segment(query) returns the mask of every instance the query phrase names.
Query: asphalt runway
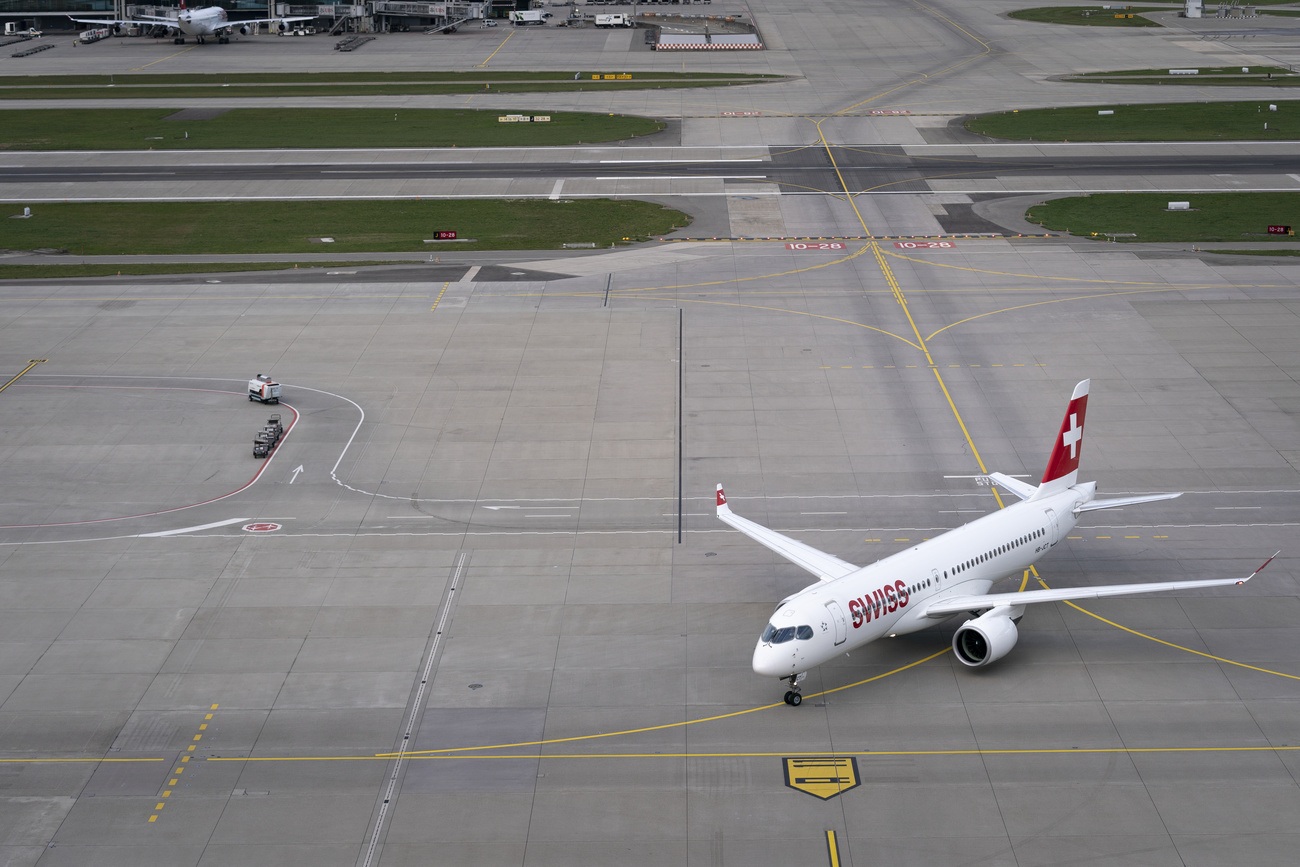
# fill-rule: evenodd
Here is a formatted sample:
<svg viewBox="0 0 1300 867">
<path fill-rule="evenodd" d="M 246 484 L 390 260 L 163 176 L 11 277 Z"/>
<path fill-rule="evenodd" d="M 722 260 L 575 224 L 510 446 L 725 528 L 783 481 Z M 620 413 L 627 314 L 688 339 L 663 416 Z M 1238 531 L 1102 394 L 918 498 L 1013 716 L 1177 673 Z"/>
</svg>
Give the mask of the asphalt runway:
<svg viewBox="0 0 1300 867">
<path fill-rule="evenodd" d="M 1149 175 L 1285 175 L 1300 172 L 1300 158 L 1291 153 L 1179 154 L 1156 156 L 1123 153 L 1130 148 L 1096 145 L 1087 153 L 1003 157 L 995 148 L 967 147 L 971 154 L 936 155 L 910 154 L 903 149 L 853 144 L 823 148 L 777 145 L 765 159 L 750 157 L 730 159 L 720 150 L 716 156 L 678 159 L 635 159 L 633 165 L 619 165 L 617 160 L 602 160 L 594 165 L 582 158 L 561 162 L 476 163 L 476 148 L 454 163 L 408 162 L 358 165 L 344 154 L 341 161 L 321 163 L 201 164 L 167 153 L 168 162 L 147 164 L 0 166 L 0 184 L 31 183 L 70 185 L 156 181 L 176 183 L 203 181 L 235 183 L 312 179 L 332 181 L 362 179 L 375 181 L 418 178 L 486 181 L 513 180 L 522 176 L 546 179 L 610 180 L 673 175 L 728 180 L 763 180 L 795 191 L 808 188 L 837 193 L 841 183 L 855 192 L 887 187 L 908 192 L 928 193 L 927 179 L 936 174 L 946 179 L 1005 178 L 1025 174 L 1048 178 L 1089 178 L 1098 176 L 1140 179 Z"/>
<path fill-rule="evenodd" d="M 603 180 L 566 178 L 596 153 L 537 155 L 563 177 L 565 191 L 650 190 L 653 199 L 694 213 L 693 235 L 879 237 L 880 240 L 793 246 L 783 241 L 669 242 L 609 252 L 438 253 L 440 262 L 330 269 L 355 272 L 0 283 L 0 864 L 63 865 L 1292 864 L 1300 825 L 1300 590 L 1290 547 L 1300 523 L 1300 274 L 1294 259 L 1231 257 L 1073 238 L 1015 238 L 1015 204 L 1039 186 L 1236 189 L 1286 185 L 1295 168 L 1287 144 L 1240 148 L 1246 168 L 1227 168 L 1223 158 L 1237 146 L 1022 147 L 999 158 L 1023 176 L 907 180 L 918 187 L 850 195 L 816 175 L 824 190 L 796 196 L 771 179 Z M 782 684 L 754 675 L 749 658 L 777 602 L 813 580 L 712 517 L 715 483 L 725 483 L 732 509 L 854 563 L 870 562 L 999 507 L 975 477 L 987 471 L 1036 477 L 1078 380 L 1093 379 L 1080 479 L 1095 479 L 1104 493 L 1185 491 L 1183 498 L 1093 514 L 1037 564 L 1047 586 L 1246 576 L 1278 548 L 1284 554 L 1245 587 L 1033 608 L 1006 658 L 982 670 L 957 664 L 948 649 L 958 620 L 872 645 L 810 672 L 799 709 L 781 703 Z M 1191 39 L 1185 29 L 1100 37 L 997 17 L 1005 8 L 887 7 L 877 27 L 832 27 L 835 9 L 792 17 L 784 7 L 749 6 L 772 50 L 744 58 L 673 57 L 702 69 L 756 67 L 795 69 L 806 77 L 762 92 L 767 102 L 842 108 L 888 91 L 890 101 L 932 103 L 936 116 L 723 118 L 699 107 L 737 94 L 673 93 L 653 107 L 682 121 L 677 158 L 742 146 L 768 156 L 782 141 L 885 144 L 859 164 L 912 173 L 919 154 L 984 165 L 977 144 L 929 142 L 952 115 L 1002 105 L 1067 103 L 1081 92 L 1046 77 L 1124 58 L 1191 66 L 1208 53 L 1235 50 Z M 195 173 L 184 180 L 52 182 L 130 197 L 338 193 L 334 182 L 185 167 L 178 155 L 5 155 L 2 161 L 90 173 L 165 165 Z M 515 36 L 493 58 L 520 68 L 554 66 L 541 41 L 613 65 L 617 38 L 631 34 L 535 32 Z M 481 63 L 485 41 L 393 42 L 396 68 Z M 484 153 L 474 176 L 450 179 L 445 193 L 510 195 L 527 185 Z M 150 49 L 138 39 L 93 46 L 76 55 L 79 72 Z M 885 241 L 884 235 L 939 235 L 966 219 L 1000 226 L 996 237 Z M 266 371 L 284 383 L 284 403 L 271 407 L 247 401 L 246 379 Z M 288 435 L 268 460 L 252 458 L 252 439 L 273 412 Z M 250 41 L 172 56 L 249 63 Z M 317 63 L 379 63 L 386 41 Z M 652 96 L 591 95 L 593 105 L 632 110 Z M 885 169 L 863 168 L 846 192 L 868 189 Z M 415 194 L 392 175 L 372 195 Z M 279 40 L 286 56 L 310 51 L 312 40 Z M 404 166 L 425 159 L 378 153 L 364 158 Z M 817 149 L 791 168 L 815 176 Z"/>
</svg>

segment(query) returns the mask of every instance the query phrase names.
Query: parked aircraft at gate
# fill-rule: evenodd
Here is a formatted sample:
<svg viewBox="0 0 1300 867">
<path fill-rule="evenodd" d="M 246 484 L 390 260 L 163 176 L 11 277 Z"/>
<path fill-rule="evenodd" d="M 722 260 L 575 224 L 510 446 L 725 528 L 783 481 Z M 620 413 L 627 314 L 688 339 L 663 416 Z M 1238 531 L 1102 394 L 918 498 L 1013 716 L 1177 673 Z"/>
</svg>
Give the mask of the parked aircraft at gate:
<svg viewBox="0 0 1300 867">
<path fill-rule="evenodd" d="M 193 10 L 187 10 L 185 0 L 181 0 L 178 16 L 174 18 L 142 15 L 135 19 L 118 20 L 106 19 L 83 19 L 71 18 L 74 22 L 95 24 L 101 26 L 111 26 L 116 30 L 123 26 L 136 25 L 143 23 L 166 25 L 174 35 L 173 43 L 183 44 L 187 35 L 202 45 L 208 36 L 217 36 L 219 44 L 228 43 L 233 29 L 245 35 L 253 33 L 253 25 L 267 23 L 282 31 L 286 29 L 285 25 L 291 22 L 313 20 L 313 16 L 254 19 L 229 22 L 226 10 L 218 6 L 205 7 Z"/>
<path fill-rule="evenodd" d="M 987 594 L 993 583 L 1026 570 L 1070 531 L 1084 512 L 1181 497 L 1180 492 L 1097 499 L 1095 482 L 1077 482 L 1090 380 L 1076 385 L 1040 485 L 1035 486 L 997 472 L 987 477 L 1019 498 L 1019 502 L 894 555 L 861 568 L 732 513 L 720 484 L 717 488 L 717 517 L 819 578 L 819 582 L 781 601 L 753 651 L 754 672 L 783 679 L 791 686 L 784 699 L 790 705 L 801 704 L 800 684 L 809 669 L 881 637 L 919 631 L 962 612 L 974 615 L 953 634 L 953 652 L 965 666 L 984 666 L 1005 656 L 1018 640 L 1017 625 L 1027 604 L 1243 584 L 1268 565 L 1272 557 L 1247 577 L 1236 578 L 1099 586 Z"/>
</svg>

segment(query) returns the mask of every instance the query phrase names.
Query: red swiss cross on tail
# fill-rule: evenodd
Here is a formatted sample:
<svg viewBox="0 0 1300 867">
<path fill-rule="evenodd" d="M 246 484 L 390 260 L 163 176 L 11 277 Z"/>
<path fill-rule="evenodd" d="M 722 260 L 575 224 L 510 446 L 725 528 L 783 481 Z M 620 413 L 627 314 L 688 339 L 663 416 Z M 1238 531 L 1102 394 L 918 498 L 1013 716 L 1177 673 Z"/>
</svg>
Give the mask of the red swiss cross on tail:
<svg viewBox="0 0 1300 867">
<path fill-rule="evenodd" d="M 726 497 L 721 484 L 717 485 L 717 506 L 722 507 L 727 504 Z"/>
<path fill-rule="evenodd" d="M 1084 380 L 1076 385 L 1063 420 L 1042 480 L 1043 493 L 1069 488 L 1076 483 L 1082 444 L 1087 402 L 1090 380 Z"/>
</svg>

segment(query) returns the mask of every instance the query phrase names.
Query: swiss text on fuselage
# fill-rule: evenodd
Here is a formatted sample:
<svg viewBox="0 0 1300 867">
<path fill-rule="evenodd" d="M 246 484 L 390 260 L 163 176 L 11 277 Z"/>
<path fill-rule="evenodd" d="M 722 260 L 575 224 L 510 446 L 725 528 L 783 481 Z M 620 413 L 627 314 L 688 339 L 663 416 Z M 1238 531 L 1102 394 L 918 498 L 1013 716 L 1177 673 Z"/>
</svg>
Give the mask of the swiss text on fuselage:
<svg viewBox="0 0 1300 867">
<path fill-rule="evenodd" d="M 905 607 L 910 598 L 905 582 L 899 580 L 890 585 L 886 585 L 865 596 L 850 600 L 848 604 L 853 620 L 854 629 L 860 628 L 864 623 Z"/>
</svg>

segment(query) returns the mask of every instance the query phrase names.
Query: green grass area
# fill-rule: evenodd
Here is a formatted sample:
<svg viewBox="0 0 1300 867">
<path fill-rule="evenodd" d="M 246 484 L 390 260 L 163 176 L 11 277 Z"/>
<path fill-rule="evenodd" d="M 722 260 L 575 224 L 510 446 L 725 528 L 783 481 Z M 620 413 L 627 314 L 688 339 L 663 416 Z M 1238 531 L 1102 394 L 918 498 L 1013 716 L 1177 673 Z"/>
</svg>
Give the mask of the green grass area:
<svg viewBox="0 0 1300 867">
<path fill-rule="evenodd" d="M 1072 80 L 1091 80 L 1130 76 L 1138 77 L 1169 76 L 1169 68 L 1196 68 L 1199 76 L 1226 75 L 1238 76 L 1245 75 L 1289 75 L 1293 74 L 1288 68 L 1276 66 L 1246 66 L 1250 73 L 1242 73 L 1242 65 L 1232 66 L 1189 66 L 1183 67 L 1169 67 L 1083 73 L 1071 75 Z M 1181 79 L 1196 78 L 1196 76 L 1179 75 L 1174 77 Z"/>
<path fill-rule="evenodd" d="M 1260 100 L 1252 101 L 1098 106 L 1026 110 L 984 115 L 968 120 L 965 125 L 970 131 L 1000 139 L 1054 141 L 1190 141 L 1237 140 L 1268 141 L 1300 138 L 1300 101 Z M 1114 110 L 1113 115 L 1098 115 L 1099 110 Z M 1278 111 L 1268 111 L 1269 104 L 1277 105 Z"/>
<path fill-rule="evenodd" d="M 423 199 L 392 201 L 336 201 L 168 203 L 60 203 L 35 205 L 31 219 L 6 221 L 3 246 L 17 250 L 64 249 L 79 255 L 262 253 L 344 253 L 510 249 L 558 249 L 565 243 L 593 242 L 598 248 L 666 233 L 690 223 L 688 215 L 653 203 L 631 200 L 449 200 Z M 460 240 L 454 243 L 425 244 L 439 231 L 456 231 Z M 334 238 L 332 243 L 313 242 L 312 238 Z"/>
<path fill-rule="evenodd" d="M 411 72 L 188 74 L 174 75 L 146 74 L 19 76 L 0 76 L 0 99 L 45 99 L 202 98 L 216 96 L 274 96 L 484 94 L 623 90 L 714 87 L 766 83 L 784 79 L 782 75 L 727 73 L 622 72 L 594 73 L 587 71 L 551 72 Z M 631 78 L 593 79 L 593 74 L 627 74 Z"/>
<path fill-rule="evenodd" d="M 1292 249 L 1261 250 L 1255 249 L 1247 250 L 1239 249 L 1216 249 L 1203 251 L 1216 254 L 1231 255 L 1272 256 L 1276 256 L 1293 257 L 1300 256 L 1300 250 Z"/>
<path fill-rule="evenodd" d="M 143 263 L 119 264 L 0 264 L 0 280 L 120 276 L 277 271 L 301 269 L 297 264 L 279 262 L 256 262 L 252 263 Z M 365 266 L 386 265 L 420 265 L 418 261 L 371 261 L 313 262 L 301 263 L 301 267 L 312 269 L 352 269 Z"/>
<path fill-rule="evenodd" d="M 1097 194 L 1057 199 L 1032 207 L 1025 217 L 1053 231 L 1065 231 L 1075 235 L 1133 234 L 1116 240 L 1140 242 L 1208 242 L 1294 240 L 1286 235 L 1267 235 L 1269 224 L 1300 226 L 1300 193 L 1131 193 Z M 1192 211 L 1166 211 L 1169 201 L 1189 201 Z"/>
<path fill-rule="evenodd" d="M 1111 27 L 1158 27 L 1162 25 L 1141 16 L 1142 12 L 1168 11 L 1177 7 L 1169 6 L 1137 6 L 1126 9 L 1103 9 L 1099 6 L 1060 6 L 1031 8 L 1013 11 L 1007 16 L 1013 19 L 1043 23 Z M 1135 17 L 1116 17 L 1131 14 Z"/>
<path fill-rule="evenodd" d="M 1300 86 L 1300 75 L 1285 67 L 1272 66 L 1188 67 L 1198 69 L 1197 74 L 1171 74 L 1170 68 L 1126 70 L 1084 73 L 1064 76 L 1062 80 L 1080 83 L 1135 84 L 1160 84 L 1206 86 L 1239 86 L 1288 87 Z"/>
<path fill-rule="evenodd" d="M 512 109 L 485 111 L 443 109 L 234 109 L 208 120 L 167 120 L 180 109 L 83 109 L 73 112 L 56 109 L 17 109 L 0 112 L 0 150 L 308 148 L 313 147 L 441 147 L 544 146 L 615 141 L 658 132 L 665 124 L 649 118 L 593 113 L 555 112 L 547 123 L 500 123 L 498 117 L 519 111 Z"/>
</svg>

